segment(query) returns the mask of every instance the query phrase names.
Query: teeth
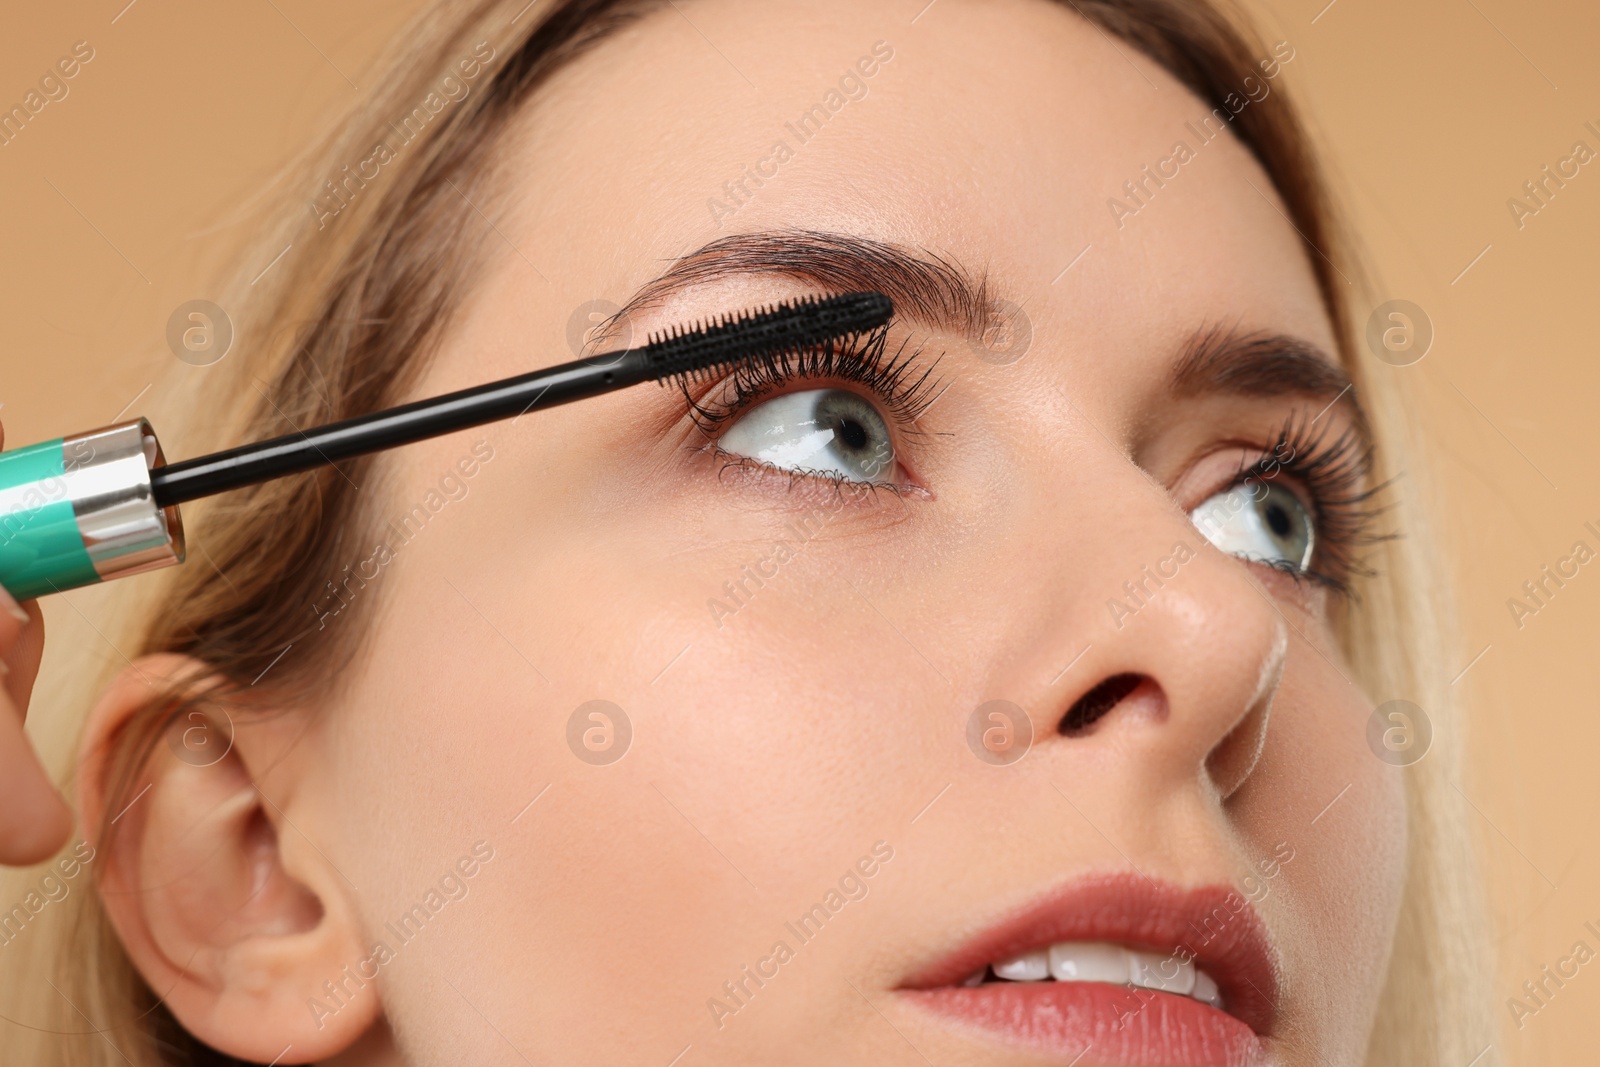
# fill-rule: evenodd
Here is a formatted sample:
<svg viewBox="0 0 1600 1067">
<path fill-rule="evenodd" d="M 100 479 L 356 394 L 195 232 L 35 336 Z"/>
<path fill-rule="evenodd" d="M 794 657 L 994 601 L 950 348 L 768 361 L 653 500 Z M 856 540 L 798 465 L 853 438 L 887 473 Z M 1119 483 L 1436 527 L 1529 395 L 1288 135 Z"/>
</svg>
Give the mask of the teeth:
<svg viewBox="0 0 1600 1067">
<path fill-rule="evenodd" d="M 1051 976 L 1051 966 L 1048 949 L 1039 949 L 993 965 L 997 977 L 1013 981 L 1039 981 Z"/>
<path fill-rule="evenodd" d="M 1195 986 L 1191 994 L 1194 998 L 1217 1008 L 1221 1007 L 1220 993 L 1216 983 L 1204 971 L 1196 971 Z"/>
<path fill-rule="evenodd" d="M 1221 1007 L 1220 991 L 1215 981 L 1189 961 L 1180 960 L 1176 955 L 1136 950 L 1108 942 L 1062 942 L 991 964 L 995 977 L 1006 981 L 1035 982 L 1051 979 L 1058 981 L 1101 982 L 1132 986 L 1188 996 L 1217 1008 Z M 978 984 L 969 978 L 963 985 Z M 982 972 L 976 978 L 982 980 Z"/>
<path fill-rule="evenodd" d="M 1186 995 L 1191 995 L 1196 983 L 1196 970 L 1192 962 L 1180 961 L 1175 957 L 1135 951 L 1132 982 L 1135 986 Z"/>
<path fill-rule="evenodd" d="M 1105 982 L 1123 984 L 1131 980 L 1131 953 L 1121 946 L 1105 943 L 1070 942 L 1051 945 L 1049 951 L 1051 976 L 1059 981 Z"/>
</svg>

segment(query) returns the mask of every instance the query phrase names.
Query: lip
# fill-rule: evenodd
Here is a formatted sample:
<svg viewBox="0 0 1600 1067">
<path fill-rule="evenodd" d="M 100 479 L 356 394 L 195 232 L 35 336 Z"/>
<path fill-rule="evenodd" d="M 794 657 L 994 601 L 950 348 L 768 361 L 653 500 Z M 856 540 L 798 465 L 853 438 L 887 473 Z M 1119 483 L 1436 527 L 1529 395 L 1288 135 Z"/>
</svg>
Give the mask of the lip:
<svg viewBox="0 0 1600 1067">
<path fill-rule="evenodd" d="M 1089 1050 L 1131 1067 L 1179 1064 L 1196 1067 L 1236 1067 L 1261 1061 L 1278 1010 L 1281 970 L 1261 916 L 1242 894 L 1225 884 L 1183 888 L 1134 875 L 1116 874 L 1077 880 L 1054 890 L 974 937 L 901 983 L 898 993 L 932 1012 L 1071 1059 Z M 1181 995 L 1095 982 L 996 982 L 965 988 L 961 982 L 989 964 L 1059 941 L 1104 941 L 1190 959 L 1218 983 L 1225 1011 Z"/>
</svg>

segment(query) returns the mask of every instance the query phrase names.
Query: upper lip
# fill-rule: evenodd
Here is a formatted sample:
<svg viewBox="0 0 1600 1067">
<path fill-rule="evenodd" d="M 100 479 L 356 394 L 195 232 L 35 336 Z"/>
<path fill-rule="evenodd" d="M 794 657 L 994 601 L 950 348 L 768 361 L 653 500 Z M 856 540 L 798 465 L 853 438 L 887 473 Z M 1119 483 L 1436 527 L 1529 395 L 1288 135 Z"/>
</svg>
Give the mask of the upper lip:
<svg viewBox="0 0 1600 1067">
<path fill-rule="evenodd" d="M 923 990 L 957 985 L 986 965 L 1062 941 L 1108 941 L 1143 950 L 1192 956 L 1195 966 L 1209 974 L 1220 989 L 1225 1010 L 1263 1037 L 1270 1032 L 1280 997 L 1280 969 L 1264 923 L 1251 902 L 1237 890 L 1223 884 L 1184 888 L 1136 875 L 1117 874 L 1078 880 L 1056 888 L 973 937 L 903 982 L 902 988 Z"/>
</svg>

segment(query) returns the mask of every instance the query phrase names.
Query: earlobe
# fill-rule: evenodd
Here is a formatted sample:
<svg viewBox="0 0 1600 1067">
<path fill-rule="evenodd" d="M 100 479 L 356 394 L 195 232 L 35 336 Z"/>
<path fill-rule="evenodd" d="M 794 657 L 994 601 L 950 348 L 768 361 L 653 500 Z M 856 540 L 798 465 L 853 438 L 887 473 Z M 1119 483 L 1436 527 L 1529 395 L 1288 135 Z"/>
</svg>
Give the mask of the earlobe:
<svg viewBox="0 0 1600 1067">
<path fill-rule="evenodd" d="M 247 715 L 216 688 L 175 716 L 171 699 L 150 719 L 151 700 L 201 675 L 196 661 L 172 654 L 144 657 L 118 676 L 91 714 L 80 763 L 79 802 L 86 833 L 100 845 L 99 886 L 103 904 L 133 964 L 186 1030 L 223 1053 L 265 1063 L 293 1048 L 279 1063 L 301 1063 L 333 1056 L 357 1041 L 379 1018 L 376 988 L 343 1002 L 337 1013 L 313 1009 L 325 997 L 324 984 L 365 953 L 350 887 L 321 851 L 299 835 L 317 825 L 314 812 L 285 813 L 293 808 L 295 760 L 285 759 L 300 711 L 252 706 Z M 149 748 L 133 774 L 118 772 L 127 748 Z"/>
</svg>

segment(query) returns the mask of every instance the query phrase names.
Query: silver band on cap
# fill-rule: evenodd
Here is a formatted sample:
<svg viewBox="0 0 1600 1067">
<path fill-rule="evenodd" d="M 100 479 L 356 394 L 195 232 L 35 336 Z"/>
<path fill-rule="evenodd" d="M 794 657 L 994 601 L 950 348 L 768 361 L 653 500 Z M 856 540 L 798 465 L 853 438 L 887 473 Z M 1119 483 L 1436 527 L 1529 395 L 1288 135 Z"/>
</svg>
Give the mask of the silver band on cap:
<svg viewBox="0 0 1600 1067">
<path fill-rule="evenodd" d="M 159 508 L 154 502 L 149 471 L 166 463 L 150 424 L 142 418 L 62 439 L 64 476 L 77 527 L 93 566 L 102 581 L 183 562 L 186 547 L 178 507 Z"/>
</svg>

